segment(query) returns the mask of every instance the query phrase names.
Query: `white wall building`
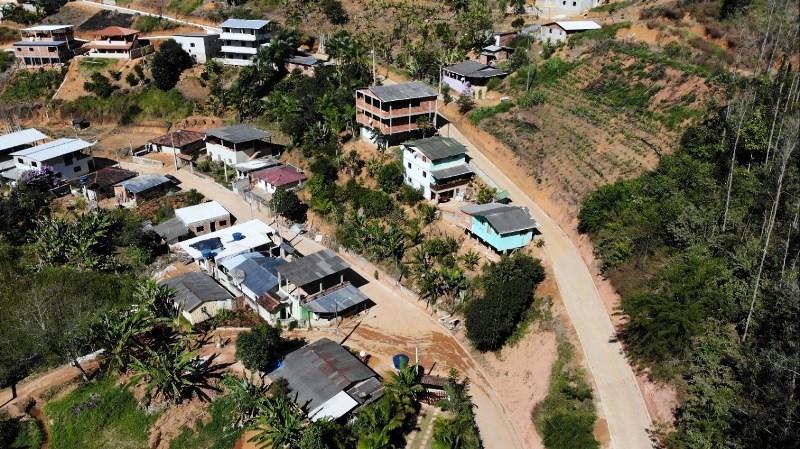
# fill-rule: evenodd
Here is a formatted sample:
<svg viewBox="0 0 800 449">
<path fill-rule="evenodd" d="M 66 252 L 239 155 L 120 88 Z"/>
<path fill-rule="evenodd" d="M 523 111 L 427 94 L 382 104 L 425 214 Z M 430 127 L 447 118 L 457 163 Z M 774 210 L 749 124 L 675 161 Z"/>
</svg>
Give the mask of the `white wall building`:
<svg viewBox="0 0 800 449">
<path fill-rule="evenodd" d="M 3 177 L 17 180 L 23 172 L 31 170 L 40 170 L 46 167 L 51 168 L 57 176 L 65 180 L 81 176 L 91 172 L 95 170 L 95 164 L 90 150 L 94 144 L 80 139 L 63 138 L 11 153 L 16 167 L 3 173 Z M 16 178 L 9 177 L 16 176 Z"/>
<path fill-rule="evenodd" d="M 172 39 L 176 41 L 192 58 L 197 63 L 204 64 L 209 60 L 217 56 L 220 50 L 220 34 L 191 33 L 172 35 Z"/>
<path fill-rule="evenodd" d="M 254 58 L 260 48 L 269 45 L 272 35 L 273 26 L 271 21 L 265 20 L 251 20 L 230 18 L 221 24 L 222 32 L 220 36 L 221 47 L 219 58 L 221 62 L 227 65 L 233 65 L 244 66 L 251 65 Z"/>
<path fill-rule="evenodd" d="M 183 222 L 190 231 L 197 235 L 202 235 L 229 227 L 231 224 L 231 214 L 219 203 L 215 201 L 211 201 L 191 206 L 180 208 L 175 210 L 175 216 Z"/>
<path fill-rule="evenodd" d="M 206 131 L 206 151 L 211 160 L 222 162 L 227 165 L 231 166 L 258 158 L 263 156 L 267 156 L 270 149 L 271 134 L 262 130 L 244 125 L 234 125 L 232 126 L 210 129 Z"/>
<path fill-rule="evenodd" d="M 543 42 L 549 41 L 554 44 L 566 41 L 569 35 L 585 31 L 601 29 L 601 25 L 593 21 L 557 21 L 545 24 L 540 27 L 540 31 L 539 40 Z"/>
<path fill-rule="evenodd" d="M 404 182 L 412 187 L 421 191 L 424 197 L 429 200 L 444 201 L 454 197 L 458 200 L 463 199 L 466 189 L 466 185 L 474 175 L 468 164 L 466 147 L 451 138 L 438 136 L 403 143 L 403 150 Z"/>
<path fill-rule="evenodd" d="M 218 264 L 225 258 L 256 251 L 271 251 L 278 246 L 279 237 L 274 229 L 260 220 L 252 220 L 183 241 L 178 243 L 178 247 L 190 257 L 205 271 L 215 277 L 219 277 Z"/>
</svg>

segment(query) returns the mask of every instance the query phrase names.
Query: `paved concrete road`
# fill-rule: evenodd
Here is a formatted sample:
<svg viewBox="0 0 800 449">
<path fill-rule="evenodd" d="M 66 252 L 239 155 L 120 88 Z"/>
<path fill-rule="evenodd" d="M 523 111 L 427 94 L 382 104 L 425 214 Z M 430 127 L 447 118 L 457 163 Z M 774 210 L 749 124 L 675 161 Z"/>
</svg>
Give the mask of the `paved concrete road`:
<svg viewBox="0 0 800 449">
<path fill-rule="evenodd" d="M 174 17 L 170 17 L 165 14 L 158 14 L 142 10 L 133 9 L 114 5 L 108 5 L 86 0 L 80 0 L 80 3 L 101 9 L 109 10 L 132 15 L 142 15 L 162 18 L 179 24 L 193 26 L 201 28 L 210 34 L 215 33 L 221 33 L 221 28 L 202 24 L 195 22 Z"/>
<path fill-rule="evenodd" d="M 535 217 L 545 241 L 545 250 L 552 265 L 561 296 L 572 323 L 575 328 L 596 385 L 602 409 L 609 426 L 612 447 L 616 449 L 644 449 L 653 447 L 647 432 L 652 423 L 636 379 L 619 343 L 615 339 L 615 331 L 604 307 L 591 274 L 575 245 L 557 224 L 519 187 L 500 170 L 487 156 L 452 125 L 447 125 L 442 134 L 452 137 L 468 147 L 473 164 L 500 186 L 506 189 L 514 203 L 529 207 Z"/>
</svg>

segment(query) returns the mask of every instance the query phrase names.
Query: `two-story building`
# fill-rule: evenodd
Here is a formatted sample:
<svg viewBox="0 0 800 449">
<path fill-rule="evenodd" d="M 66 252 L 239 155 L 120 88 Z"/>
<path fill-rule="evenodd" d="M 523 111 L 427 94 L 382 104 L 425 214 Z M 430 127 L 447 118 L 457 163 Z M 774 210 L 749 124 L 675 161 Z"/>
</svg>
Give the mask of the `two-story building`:
<svg viewBox="0 0 800 449">
<path fill-rule="evenodd" d="M 527 246 L 531 241 L 538 225 L 526 207 L 496 203 L 489 203 L 487 204 L 473 204 L 464 206 L 460 209 L 463 214 L 460 221 L 461 226 L 471 235 L 500 253 L 504 253 Z"/>
<path fill-rule="evenodd" d="M 427 138 L 405 142 L 402 146 L 403 152 L 404 179 L 406 184 L 421 191 L 425 199 L 436 201 L 446 201 L 452 198 L 461 201 L 466 193 L 466 186 L 475 175 L 468 164 L 469 160 L 466 147 L 450 137 L 435 136 Z"/>
<path fill-rule="evenodd" d="M 88 50 L 87 56 L 98 58 L 129 59 L 135 59 L 150 53 L 152 50 L 149 40 L 139 39 L 140 32 L 136 30 L 117 26 L 110 26 L 96 32 L 95 40 L 91 41 L 87 46 Z"/>
<path fill-rule="evenodd" d="M 278 283 L 277 267 L 287 264 L 287 261 L 281 258 L 269 257 L 257 252 L 251 252 L 227 258 L 221 261 L 219 265 L 221 272 L 219 276 L 220 282 L 231 291 L 244 297 L 245 303 L 263 319 L 273 325 L 288 318 L 284 305 L 277 294 Z"/>
<path fill-rule="evenodd" d="M 74 55 L 74 50 L 80 47 L 81 43 L 75 40 L 73 25 L 39 25 L 20 30 L 21 40 L 13 44 L 13 51 L 17 60 L 27 67 L 61 64 L 67 63 Z"/>
<path fill-rule="evenodd" d="M 82 176 L 95 170 L 95 163 L 91 153 L 94 143 L 87 142 L 80 139 L 62 138 L 10 153 L 15 163 L 15 167 L 2 173 L 3 177 L 17 181 L 24 171 L 35 170 L 41 170 L 46 167 L 52 170 L 56 177 L 66 180 Z"/>
<path fill-rule="evenodd" d="M 254 20 L 230 18 L 221 24 L 222 31 L 220 38 L 221 45 L 219 59 L 223 64 L 230 65 L 244 66 L 251 65 L 259 49 L 270 44 L 274 28 L 272 22 L 268 20 Z"/>
<path fill-rule="evenodd" d="M 488 81 L 494 78 L 501 79 L 508 75 L 506 72 L 473 60 L 466 60 L 456 64 L 443 68 L 442 73 L 442 81 L 460 95 L 468 95 L 477 98 L 484 98 L 487 91 L 487 85 Z"/>
<path fill-rule="evenodd" d="M 219 34 L 193 33 L 174 34 L 171 38 L 177 42 L 182 48 L 185 51 L 191 56 L 195 63 L 205 64 L 205 63 L 218 55 L 221 45 Z"/>
<path fill-rule="evenodd" d="M 437 92 L 425 83 L 419 81 L 379 86 L 371 86 L 356 91 L 356 120 L 361 126 L 361 137 L 371 141 L 373 137 L 373 130 L 378 130 L 386 137 L 389 142 L 398 142 L 404 138 L 418 134 L 420 118 L 426 120 L 432 124 L 436 113 Z"/>
<path fill-rule="evenodd" d="M 211 160 L 218 161 L 230 166 L 265 156 L 273 155 L 275 146 L 271 144 L 271 134 L 259 129 L 240 124 L 231 126 L 210 129 L 206 131 L 206 151 Z"/>
</svg>

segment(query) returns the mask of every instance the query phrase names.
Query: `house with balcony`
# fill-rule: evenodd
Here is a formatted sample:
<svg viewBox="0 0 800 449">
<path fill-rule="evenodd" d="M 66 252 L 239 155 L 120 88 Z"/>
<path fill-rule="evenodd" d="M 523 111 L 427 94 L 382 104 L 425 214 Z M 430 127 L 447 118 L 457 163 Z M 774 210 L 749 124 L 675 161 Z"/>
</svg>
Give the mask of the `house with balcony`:
<svg viewBox="0 0 800 449">
<path fill-rule="evenodd" d="M 270 20 L 255 20 L 230 18 L 221 24 L 222 32 L 219 38 L 221 46 L 218 59 L 224 64 L 229 65 L 244 66 L 251 65 L 259 49 L 270 44 L 274 27 Z"/>
<path fill-rule="evenodd" d="M 437 92 L 425 83 L 418 81 L 412 82 L 378 86 L 370 86 L 356 91 L 356 119 L 361 127 L 361 136 L 368 140 L 372 140 L 374 130 L 379 130 L 386 138 L 388 142 L 398 142 L 405 138 L 414 136 L 419 134 L 419 123 L 421 119 L 433 124 L 436 111 Z"/>
<path fill-rule="evenodd" d="M 406 184 L 420 191 L 426 199 L 439 202 L 447 201 L 453 198 L 457 200 L 464 200 L 467 185 L 475 175 L 468 164 L 469 160 L 466 147 L 450 137 L 435 136 L 427 138 L 405 142 L 402 146 L 403 150 L 404 179 Z"/>
<path fill-rule="evenodd" d="M 236 125 L 210 129 L 206 131 L 206 152 L 212 161 L 218 161 L 230 166 L 262 157 L 277 154 L 276 146 L 271 144 L 271 134 L 259 129 L 240 124 Z"/>
<path fill-rule="evenodd" d="M 442 81 L 460 95 L 465 95 L 472 96 L 479 99 L 484 98 L 487 91 L 487 83 L 492 79 L 502 79 L 508 74 L 499 69 L 471 60 L 466 60 L 456 64 L 443 68 L 442 73 Z"/>
<path fill-rule="evenodd" d="M 278 279 L 277 299 L 285 305 L 285 318 L 315 325 L 330 325 L 337 319 L 367 309 L 373 305 L 369 298 L 357 288 L 366 283 L 349 265 L 331 250 L 326 249 L 289 262 L 276 268 Z"/>
<path fill-rule="evenodd" d="M 54 172 L 55 176 L 63 180 L 67 180 L 85 175 L 95 170 L 95 163 L 91 153 L 94 143 L 87 142 L 80 139 L 66 138 L 59 139 L 10 153 L 14 161 L 14 168 L 2 172 L 2 176 L 13 181 L 19 180 L 24 172 L 32 170 L 41 170 L 46 167 Z"/>
<path fill-rule="evenodd" d="M 110 26 L 96 32 L 95 40 L 91 41 L 87 46 L 88 50 L 87 56 L 98 58 L 127 59 L 136 59 L 152 52 L 152 47 L 149 40 L 139 39 L 140 32 L 136 30 L 117 26 Z"/>
<path fill-rule="evenodd" d="M 75 51 L 82 45 L 74 38 L 74 30 L 72 25 L 39 25 L 20 30 L 21 40 L 13 44 L 13 52 L 17 60 L 27 67 L 34 67 L 48 65 L 66 64 L 74 55 Z"/>
<path fill-rule="evenodd" d="M 538 225 L 527 208 L 523 207 L 499 203 L 489 203 L 487 204 L 470 204 L 461 208 L 460 226 L 469 234 L 499 253 L 504 253 L 527 246 L 531 241 Z"/>
</svg>

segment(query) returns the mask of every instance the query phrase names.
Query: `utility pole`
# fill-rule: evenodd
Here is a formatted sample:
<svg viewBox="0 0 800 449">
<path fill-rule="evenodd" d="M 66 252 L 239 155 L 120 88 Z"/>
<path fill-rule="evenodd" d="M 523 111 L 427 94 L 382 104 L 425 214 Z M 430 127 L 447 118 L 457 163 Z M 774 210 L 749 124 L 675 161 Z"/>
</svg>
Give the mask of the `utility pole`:
<svg viewBox="0 0 800 449">
<path fill-rule="evenodd" d="M 438 132 L 438 110 L 439 98 L 442 93 L 442 79 L 443 67 L 440 62 L 440 67 L 438 83 L 437 88 L 437 96 L 435 100 L 435 107 L 434 124 L 433 122 L 435 132 Z"/>
<path fill-rule="evenodd" d="M 371 49 L 372 55 L 372 66 L 373 84 L 377 84 L 376 62 L 376 60 L 374 46 L 372 50 Z"/>
<path fill-rule="evenodd" d="M 177 156 L 176 149 L 174 143 L 174 132 L 172 132 L 171 134 L 170 132 L 172 150 L 174 158 L 175 167 L 176 171 L 179 169 L 178 166 Z"/>
</svg>

